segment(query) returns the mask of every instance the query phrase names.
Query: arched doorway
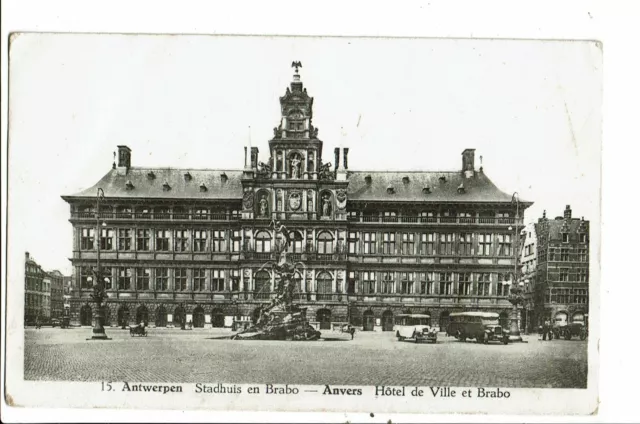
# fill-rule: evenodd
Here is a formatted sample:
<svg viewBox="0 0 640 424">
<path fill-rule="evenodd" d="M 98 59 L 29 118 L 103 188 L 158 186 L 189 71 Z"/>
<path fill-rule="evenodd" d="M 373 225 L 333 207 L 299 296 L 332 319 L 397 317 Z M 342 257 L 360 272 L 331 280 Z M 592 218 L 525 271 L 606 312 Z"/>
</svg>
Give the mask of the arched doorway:
<svg viewBox="0 0 640 424">
<path fill-rule="evenodd" d="M 368 310 L 364 312 L 363 317 L 363 331 L 373 331 L 374 329 L 375 320 L 373 312 L 374 311 Z"/>
<path fill-rule="evenodd" d="M 194 309 L 193 314 L 193 326 L 196 328 L 202 328 L 204 327 L 205 319 L 203 307 L 199 306 Z"/>
<path fill-rule="evenodd" d="M 174 315 L 173 320 L 174 324 L 178 326 L 183 326 L 181 325 L 186 324 L 185 319 L 186 321 L 186 317 L 184 308 L 180 306 L 177 306 L 174 311 Z"/>
<path fill-rule="evenodd" d="M 166 327 L 167 325 L 167 313 L 165 308 L 161 304 L 156 310 L 156 318 L 155 323 L 156 327 Z"/>
<path fill-rule="evenodd" d="M 118 308 L 117 313 L 117 322 L 119 327 L 123 327 L 128 325 L 129 321 L 129 311 L 127 305 L 123 305 Z"/>
<path fill-rule="evenodd" d="M 441 332 L 446 331 L 450 321 L 450 312 L 448 311 L 444 311 L 440 313 L 439 320 L 439 329 Z"/>
<path fill-rule="evenodd" d="M 510 329 L 510 323 L 509 316 L 508 312 L 504 311 L 499 314 L 499 322 L 503 329 Z"/>
<path fill-rule="evenodd" d="M 316 314 L 317 320 L 320 324 L 320 329 L 330 329 L 331 327 L 331 311 L 328 309 L 325 308 L 318 310 Z"/>
<path fill-rule="evenodd" d="M 224 315 L 221 309 L 216 308 L 212 310 L 212 315 L 211 319 L 212 323 L 212 327 L 219 328 L 225 327 L 224 326 Z M 254 313 L 255 315 L 255 310 Z"/>
<path fill-rule="evenodd" d="M 393 324 L 394 326 L 393 317 L 393 312 L 389 310 L 386 310 L 382 315 L 382 331 L 393 331 Z"/>
<path fill-rule="evenodd" d="M 80 311 L 80 324 L 83 326 L 91 326 L 92 324 L 92 308 L 88 305 L 83 305 Z"/>
<path fill-rule="evenodd" d="M 141 305 L 137 308 L 136 313 L 136 323 L 139 324 L 143 321 L 146 327 L 148 324 L 148 310 L 146 306 L 145 305 Z"/>
<path fill-rule="evenodd" d="M 574 323 L 578 322 L 584 324 L 585 322 L 584 313 L 582 312 L 575 312 L 572 317 L 572 322 Z"/>
<path fill-rule="evenodd" d="M 563 326 L 567 324 L 568 322 L 568 314 L 565 312 L 559 312 L 555 314 L 554 321 L 552 324 L 555 326 Z"/>
</svg>

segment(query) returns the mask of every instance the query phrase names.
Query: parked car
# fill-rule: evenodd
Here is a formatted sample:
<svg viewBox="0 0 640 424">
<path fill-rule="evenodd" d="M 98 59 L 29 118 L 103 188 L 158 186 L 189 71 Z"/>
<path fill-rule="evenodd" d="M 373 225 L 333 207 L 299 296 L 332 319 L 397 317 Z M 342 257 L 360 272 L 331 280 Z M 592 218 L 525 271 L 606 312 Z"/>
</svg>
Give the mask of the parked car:
<svg viewBox="0 0 640 424">
<path fill-rule="evenodd" d="M 573 337 L 578 337 L 582 340 L 585 340 L 588 334 L 586 326 L 581 322 L 575 322 L 568 324 L 562 324 L 554 326 L 552 330 L 555 338 L 569 340 Z"/>
<path fill-rule="evenodd" d="M 51 326 L 54 327 L 61 326 L 61 321 L 59 319 L 55 318 L 52 318 L 50 322 Z"/>
<path fill-rule="evenodd" d="M 479 343 L 487 344 L 491 341 L 496 341 L 501 342 L 506 345 L 509 341 L 509 331 L 503 328 L 499 322 L 499 314 L 490 312 L 461 312 L 450 314 L 450 322 L 447 328 L 447 335 L 455 337 L 462 342 L 468 339 L 474 339 Z"/>
<path fill-rule="evenodd" d="M 130 336 L 132 337 L 137 335 L 138 336 L 142 336 L 146 337 L 147 335 L 146 327 L 145 327 L 141 325 L 132 325 L 134 326 L 130 326 Z"/>
<path fill-rule="evenodd" d="M 396 332 L 396 336 L 399 341 L 403 341 L 406 339 L 410 339 L 417 343 L 425 341 L 435 343 L 437 343 L 437 332 L 436 328 L 429 325 L 430 316 L 426 314 L 400 314 L 396 316 L 396 324 L 394 328 Z"/>
<path fill-rule="evenodd" d="M 70 326 L 70 317 L 66 316 L 65 315 L 62 319 L 60 326 L 63 329 L 69 328 Z"/>
</svg>

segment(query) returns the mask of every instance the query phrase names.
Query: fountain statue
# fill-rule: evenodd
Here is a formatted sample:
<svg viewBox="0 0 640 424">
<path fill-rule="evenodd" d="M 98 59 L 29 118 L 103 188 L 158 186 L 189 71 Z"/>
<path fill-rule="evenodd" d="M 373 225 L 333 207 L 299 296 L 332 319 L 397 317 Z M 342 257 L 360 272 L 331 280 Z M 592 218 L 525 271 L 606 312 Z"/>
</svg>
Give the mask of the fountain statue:
<svg viewBox="0 0 640 424">
<path fill-rule="evenodd" d="M 296 287 L 294 276 L 299 272 L 304 270 L 304 265 L 301 261 L 293 264 L 287 260 L 287 250 L 291 241 L 286 227 L 279 222 L 272 220 L 270 226 L 276 234 L 276 238 L 284 241 L 278 246 L 277 261 L 269 261 L 262 265 L 258 271 L 271 268 L 276 280 L 276 295 L 270 302 L 259 310 L 259 315 L 252 326 L 235 334 L 232 339 L 236 340 L 243 339 L 280 340 L 317 340 L 320 336 L 320 332 L 310 325 L 306 317 L 306 310 L 294 304 L 294 294 Z"/>
</svg>

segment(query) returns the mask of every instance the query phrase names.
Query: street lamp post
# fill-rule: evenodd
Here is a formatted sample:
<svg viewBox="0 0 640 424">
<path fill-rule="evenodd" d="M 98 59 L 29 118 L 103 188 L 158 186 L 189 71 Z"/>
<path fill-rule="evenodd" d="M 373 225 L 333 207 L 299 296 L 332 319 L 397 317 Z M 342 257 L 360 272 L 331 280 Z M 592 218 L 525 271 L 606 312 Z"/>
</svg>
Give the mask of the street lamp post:
<svg viewBox="0 0 640 424">
<path fill-rule="evenodd" d="M 109 278 L 103 277 L 100 265 L 100 245 L 101 241 L 100 214 L 100 202 L 104 197 L 104 191 L 100 188 L 97 189 L 96 210 L 96 237 L 97 249 L 96 268 L 93 272 L 93 292 L 91 296 L 92 300 L 96 303 L 97 310 L 95 324 L 93 330 L 93 334 L 90 340 L 111 340 L 107 336 L 103 325 L 104 323 L 104 317 L 103 304 L 108 297 L 105 288 L 105 282 L 109 283 Z M 91 277 L 88 278 L 91 282 Z"/>
<path fill-rule="evenodd" d="M 515 231 L 514 234 L 514 269 L 513 276 L 510 283 L 510 288 L 508 298 L 509 302 L 513 305 L 513 312 L 511 322 L 509 341 L 512 342 L 521 342 L 522 338 L 520 334 L 520 309 L 518 306 L 524 303 L 524 281 L 518 281 L 518 256 L 519 236 L 518 232 L 519 204 L 518 194 L 516 191 L 512 196 L 512 203 L 516 203 L 516 214 L 514 222 Z"/>
</svg>

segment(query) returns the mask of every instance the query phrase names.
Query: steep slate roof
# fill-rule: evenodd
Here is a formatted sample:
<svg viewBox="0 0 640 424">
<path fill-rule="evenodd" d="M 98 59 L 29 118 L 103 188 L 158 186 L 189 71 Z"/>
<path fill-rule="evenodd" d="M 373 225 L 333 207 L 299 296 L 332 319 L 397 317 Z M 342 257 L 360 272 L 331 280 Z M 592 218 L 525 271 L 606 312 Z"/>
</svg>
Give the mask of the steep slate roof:
<svg viewBox="0 0 640 424">
<path fill-rule="evenodd" d="M 583 222 L 585 232 L 589 231 L 589 221 L 582 221 L 578 218 L 572 218 L 567 221 L 567 227 L 564 226 L 566 220 L 562 219 L 548 219 L 548 225 L 549 235 L 551 239 L 560 239 L 564 229 L 566 228 L 568 233 L 573 234 L 577 232 Z M 538 228 L 535 229 L 538 231 Z"/>
<path fill-rule="evenodd" d="M 428 172 L 406 171 L 348 171 L 348 200 L 360 201 L 459 202 L 511 202 L 511 195 L 500 191 L 483 172 L 476 172 L 474 177 L 466 178 L 461 171 Z M 99 181 L 91 187 L 73 195 L 62 197 L 66 199 L 76 197 L 95 197 L 98 187 L 103 189 L 105 197 L 120 198 L 198 199 L 231 199 L 238 200 L 242 198 L 241 170 L 186 169 L 166 168 L 147 168 L 131 167 L 126 175 L 112 169 Z M 227 181 L 223 184 L 220 177 L 223 173 L 227 175 Z M 171 189 L 166 192 L 163 188 L 165 180 Z M 423 189 L 428 186 L 432 191 L 428 194 L 424 194 Z M 526 206 L 531 203 L 520 199 L 521 206 Z M 371 185 L 366 184 L 366 176 L 371 176 Z M 394 194 L 388 194 L 388 187 L 394 187 Z M 187 180 L 184 175 L 188 172 L 192 176 L 191 180 Z M 128 180 L 133 184 L 133 189 L 127 189 Z M 204 182 L 207 191 L 201 191 L 200 186 Z M 462 183 L 465 192 L 460 193 L 458 189 Z M 148 178 L 149 172 L 154 172 L 155 178 Z M 410 178 L 408 184 L 403 182 L 404 177 Z M 444 175 L 446 182 L 439 181 Z"/>
<path fill-rule="evenodd" d="M 241 183 L 242 171 L 236 170 L 190 169 L 160 168 L 149 168 L 131 167 L 125 176 L 114 169 L 110 170 L 104 177 L 93 186 L 71 196 L 63 196 L 63 198 L 74 197 L 95 197 L 99 187 L 103 189 L 105 197 L 126 198 L 196 199 L 242 199 L 242 187 Z M 171 189 L 165 192 L 163 186 L 166 180 Z M 220 178 L 223 173 L 227 175 L 227 180 L 224 184 Z M 133 189 L 126 189 L 128 180 L 133 184 Z M 207 191 L 201 191 L 200 186 L 204 182 Z M 192 176 L 190 181 L 184 177 L 187 172 Z M 154 172 L 155 178 L 148 178 L 149 172 Z"/>
<path fill-rule="evenodd" d="M 440 171 L 415 172 L 407 171 L 382 172 L 372 171 L 349 172 L 348 200 L 361 201 L 413 201 L 436 202 L 511 202 L 513 196 L 499 190 L 484 173 L 475 171 L 475 176 L 467 179 L 461 171 Z M 395 194 L 388 193 L 388 187 L 394 187 Z M 426 186 L 432 191 L 426 195 L 423 191 Z M 364 178 L 371 176 L 371 183 L 369 186 Z M 520 203 L 524 206 L 531 203 L 520 199 Z M 462 183 L 465 192 L 460 193 L 458 189 Z M 409 182 L 405 184 L 402 179 L 408 176 Z M 439 177 L 445 177 L 447 182 L 441 182 Z"/>
</svg>

